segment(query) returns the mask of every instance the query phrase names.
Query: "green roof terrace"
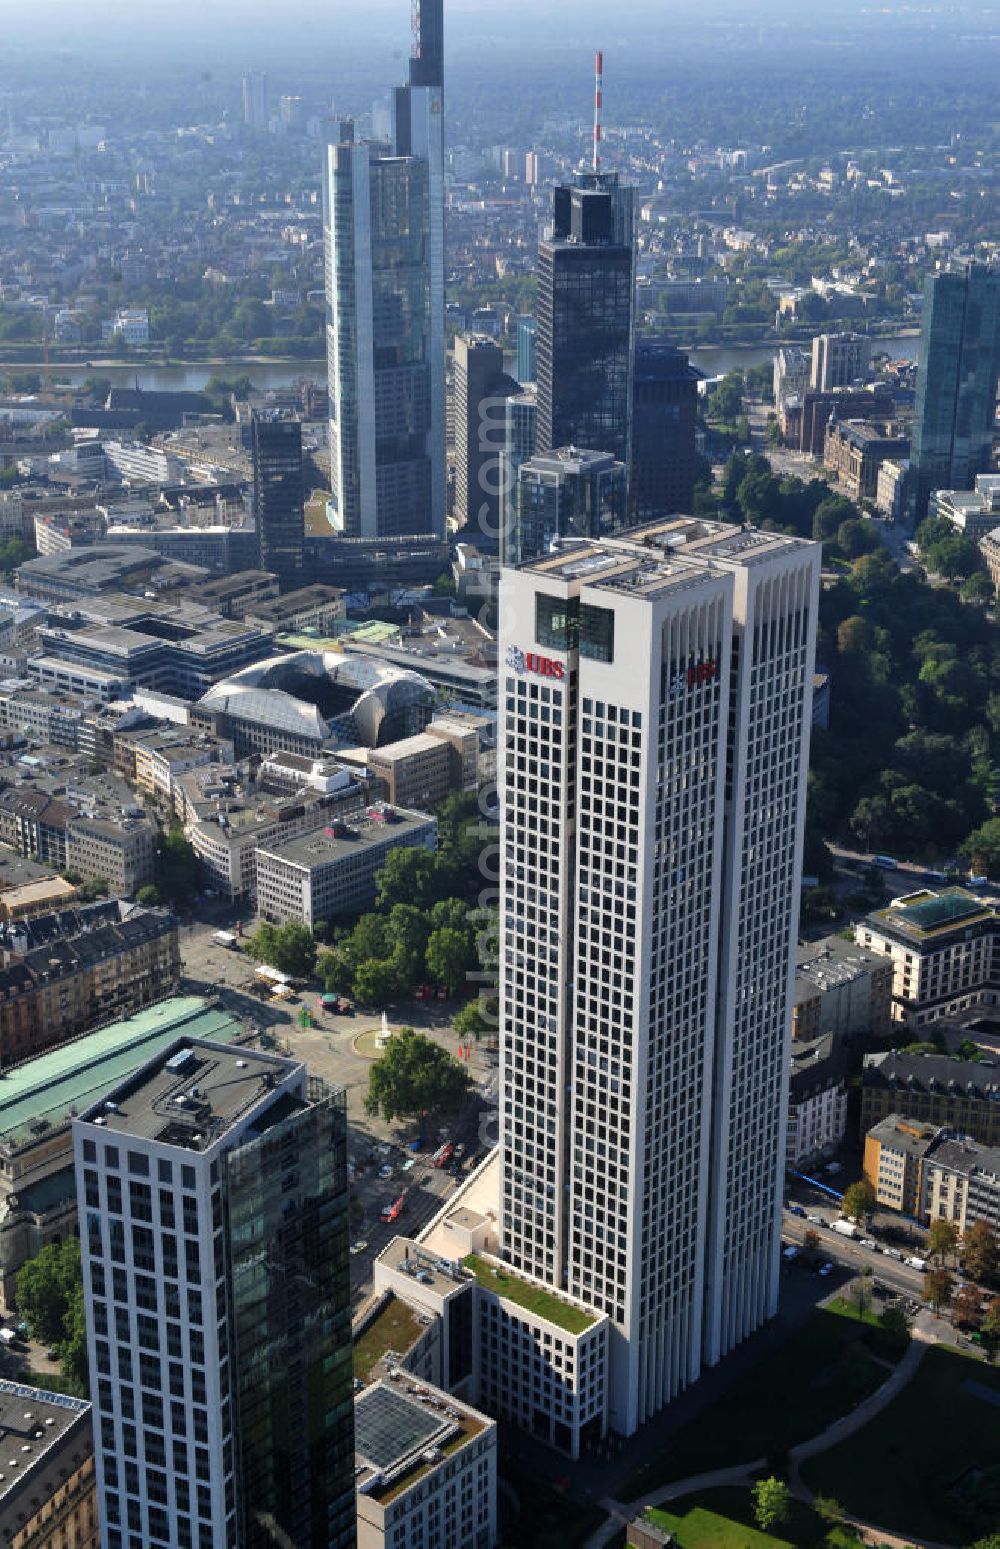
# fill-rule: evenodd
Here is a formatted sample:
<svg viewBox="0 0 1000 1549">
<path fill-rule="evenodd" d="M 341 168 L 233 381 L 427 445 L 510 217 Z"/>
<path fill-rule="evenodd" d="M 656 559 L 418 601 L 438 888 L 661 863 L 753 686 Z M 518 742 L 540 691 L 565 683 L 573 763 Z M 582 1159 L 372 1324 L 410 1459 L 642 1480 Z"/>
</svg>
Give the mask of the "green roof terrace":
<svg viewBox="0 0 1000 1549">
<path fill-rule="evenodd" d="M 560 1297 L 555 1292 L 521 1277 L 505 1265 L 493 1262 L 476 1254 L 470 1254 L 462 1262 L 471 1271 L 480 1287 L 491 1292 L 560 1327 L 571 1334 L 583 1333 L 598 1321 L 598 1315 Z"/>
<path fill-rule="evenodd" d="M 995 910 L 971 893 L 957 887 L 940 892 L 926 891 L 909 896 L 904 900 L 876 912 L 870 918 L 882 926 L 896 930 L 916 940 L 921 940 L 962 927 L 966 927 L 975 921 L 995 918 Z"/>
</svg>

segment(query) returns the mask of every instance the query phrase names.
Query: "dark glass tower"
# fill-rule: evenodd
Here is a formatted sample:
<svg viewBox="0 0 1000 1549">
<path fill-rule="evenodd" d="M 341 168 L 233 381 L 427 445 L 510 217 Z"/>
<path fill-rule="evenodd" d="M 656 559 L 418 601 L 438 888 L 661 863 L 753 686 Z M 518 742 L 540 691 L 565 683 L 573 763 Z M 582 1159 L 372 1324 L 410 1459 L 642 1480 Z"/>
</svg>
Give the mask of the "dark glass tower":
<svg viewBox="0 0 1000 1549">
<path fill-rule="evenodd" d="M 352 1365 L 346 1149 L 346 1100 L 343 1091 L 332 1094 L 310 1077 L 308 1106 L 291 1103 L 285 1116 L 227 1156 L 225 1168 L 229 1257 L 231 1268 L 235 1398 L 240 1434 L 245 1549 L 269 1549 L 277 1543 L 328 1549 L 353 1546 L 355 1524 Z"/>
<path fill-rule="evenodd" d="M 252 422 L 253 481 L 253 506 L 260 568 L 277 574 L 283 588 L 301 584 L 304 552 L 304 497 L 301 428 L 300 422 L 277 411 L 254 411 Z"/>
<path fill-rule="evenodd" d="M 536 352 L 538 399 L 538 451 L 574 446 L 610 452 L 620 463 L 629 464 L 634 313 L 633 189 L 619 185 L 616 174 L 581 173 L 574 185 L 555 188 L 552 231 L 539 245 Z"/>
<path fill-rule="evenodd" d="M 958 268 L 928 277 L 926 281 L 912 450 L 916 520 L 924 519 L 931 491 L 937 488 L 972 489 L 977 474 L 990 470 L 1000 360 L 1000 272 L 980 263 L 967 263 Z"/>
<path fill-rule="evenodd" d="M 328 1089 L 296 1061 L 203 1039 L 176 1040 L 74 1120 L 74 1147 L 95 1423 L 95 1454 L 103 1549 L 355 1549 L 353 1398 L 345 1093 Z"/>
<path fill-rule="evenodd" d="M 499 549 L 501 522 L 501 479 L 500 458 L 505 446 L 506 400 L 519 394 L 519 384 L 503 372 L 503 353 L 499 345 L 487 337 L 459 335 L 454 343 L 454 376 L 456 496 L 455 513 L 463 538 L 493 553 Z"/>
<path fill-rule="evenodd" d="M 633 394 L 632 459 L 629 493 L 630 517 L 636 524 L 676 513 L 689 513 L 692 508 L 695 465 L 695 441 L 698 373 L 683 352 L 668 344 L 643 340 L 636 344 Z"/>
</svg>

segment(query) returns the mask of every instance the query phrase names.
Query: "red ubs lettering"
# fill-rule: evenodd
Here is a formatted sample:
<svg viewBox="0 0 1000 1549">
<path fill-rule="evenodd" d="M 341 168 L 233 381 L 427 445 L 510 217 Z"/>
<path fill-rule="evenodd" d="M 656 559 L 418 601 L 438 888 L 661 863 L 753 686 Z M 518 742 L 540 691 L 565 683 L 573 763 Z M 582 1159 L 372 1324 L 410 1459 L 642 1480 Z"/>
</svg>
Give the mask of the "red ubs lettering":
<svg viewBox="0 0 1000 1549">
<path fill-rule="evenodd" d="M 716 678 L 718 669 L 715 661 L 709 660 L 690 666 L 687 672 L 687 684 L 689 688 L 703 684 Z"/>
<path fill-rule="evenodd" d="M 527 670 L 539 675 L 552 677 L 558 679 L 564 679 L 564 665 L 560 662 L 540 655 L 536 653 L 526 653 L 525 659 Z"/>
</svg>

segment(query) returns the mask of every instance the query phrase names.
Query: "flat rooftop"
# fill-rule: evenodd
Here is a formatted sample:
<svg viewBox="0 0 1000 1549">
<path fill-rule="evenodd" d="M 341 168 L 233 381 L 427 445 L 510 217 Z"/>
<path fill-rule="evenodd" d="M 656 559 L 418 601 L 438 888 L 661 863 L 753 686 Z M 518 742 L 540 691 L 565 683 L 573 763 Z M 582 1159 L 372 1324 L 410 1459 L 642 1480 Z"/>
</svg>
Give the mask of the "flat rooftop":
<svg viewBox="0 0 1000 1549">
<path fill-rule="evenodd" d="M 67 1124 L 70 1119 L 181 1037 L 209 1039 L 216 1043 L 233 1043 L 247 1034 L 244 1025 L 229 1013 L 199 996 L 169 998 L 127 1019 L 92 1032 L 22 1064 L 0 1071 L 0 1151 L 38 1141 L 51 1131 Z"/>
<path fill-rule="evenodd" d="M 929 890 L 911 894 L 868 917 L 876 926 L 894 930 L 918 943 L 947 933 L 958 927 L 965 928 L 976 921 L 996 920 L 996 911 L 974 894 L 957 887 L 939 893 Z"/>
<path fill-rule="evenodd" d="M 199 1040 L 176 1040 L 126 1081 L 110 1090 L 110 1095 L 80 1117 L 101 1123 L 109 1132 L 157 1142 L 190 1151 L 206 1151 L 276 1089 L 278 1085 L 298 1068 L 295 1061 L 246 1049 L 232 1049 L 225 1045 Z"/>
<path fill-rule="evenodd" d="M 489 1422 L 438 1389 L 400 1378 L 397 1382 L 380 1381 L 367 1388 L 355 1398 L 355 1478 L 357 1491 L 384 1503 L 404 1491 L 487 1428 Z"/>
<path fill-rule="evenodd" d="M 727 567 L 743 567 L 766 557 L 806 546 L 805 540 L 757 529 L 690 517 L 679 517 L 633 529 L 612 537 L 563 542 L 557 552 L 519 567 L 534 575 L 648 594 L 670 586 L 688 585 L 705 572 L 709 560 Z"/>
<path fill-rule="evenodd" d="M 91 1407 L 86 1400 L 0 1379 L 0 1530 L 5 1543 L 24 1525 L 14 1519 L 21 1509 L 29 1520 L 41 1505 L 92 1454 Z"/>
<path fill-rule="evenodd" d="M 395 808 L 393 817 L 387 821 L 360 815 L 309 830 L 286 840 L 261 846 L 261 852 L 287 863 L 310 869 L 336 863 L 365 849 L 383 845 L 386 841 L 419 829 L 433 820 L 430 815 Z"/>
<path fill-rule="evenodd" d="M 353 1342 L 353 1365 L 355 1378 L 366 1383 L 374 1370 L 390 1354 L 403 1357 L 425 1330 L 426 1323 L 422 1324 L 416 1311 L 390 1291 L 384 1304 Z"/>
</svg>

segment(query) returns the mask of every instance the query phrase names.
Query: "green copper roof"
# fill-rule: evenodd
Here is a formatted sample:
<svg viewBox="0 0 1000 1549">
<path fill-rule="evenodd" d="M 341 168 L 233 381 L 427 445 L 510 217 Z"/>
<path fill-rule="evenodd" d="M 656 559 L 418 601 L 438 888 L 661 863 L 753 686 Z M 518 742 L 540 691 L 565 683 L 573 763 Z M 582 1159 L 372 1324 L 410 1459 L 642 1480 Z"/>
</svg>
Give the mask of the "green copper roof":
<svg viewBox="0 0 1000 1549">
<path fill-rule="evenodd" d="M 84 1107 L 180 1037 L 207 1038 L 229 1044 L 244 1032 L 243 1023 L 219 1006 L 210 1005 L 203 997 L 188 996 L 168 998 L 125 1020 L 104 1027 L 13 1068 L 0 1072 L 0 1146 L 17 1144 L 61 1126 Z"/>
</svg>

